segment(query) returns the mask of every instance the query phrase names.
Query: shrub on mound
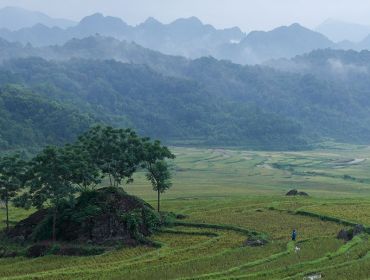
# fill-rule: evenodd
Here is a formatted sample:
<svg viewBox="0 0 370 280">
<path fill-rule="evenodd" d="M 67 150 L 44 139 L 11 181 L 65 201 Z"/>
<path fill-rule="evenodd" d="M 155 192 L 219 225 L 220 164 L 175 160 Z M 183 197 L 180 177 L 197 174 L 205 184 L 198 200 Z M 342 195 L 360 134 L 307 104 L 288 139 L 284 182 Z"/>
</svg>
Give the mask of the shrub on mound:
<svg viewBox="0 0 370 280">
<path fill-rule="evenodd" d="M 75 203 L 66 203 L 58 209 L 59 215 L 57 219 L 57 239 L 60 241 L 72 242 L 76 241 L 86 243 L 106 244 L 112 242 L 120 241 L 127 245 L 134 245 L 146 241 L 146 237 L 153 233 L 161 225 L 160 218 L 151 206 L 139 198 L 129 195 L 119 188 L 104 188 L 97 190 L 84 192 L 77 199 Z M 50 240 L 52 235 L 52 218 L 51 211 L 45 210 L 40 210 L 24 220 L 20 222 L 10 231 L 9 236 L 14 239 L 22 236 L 25 240 L 34 242 Z"/>
</svg>

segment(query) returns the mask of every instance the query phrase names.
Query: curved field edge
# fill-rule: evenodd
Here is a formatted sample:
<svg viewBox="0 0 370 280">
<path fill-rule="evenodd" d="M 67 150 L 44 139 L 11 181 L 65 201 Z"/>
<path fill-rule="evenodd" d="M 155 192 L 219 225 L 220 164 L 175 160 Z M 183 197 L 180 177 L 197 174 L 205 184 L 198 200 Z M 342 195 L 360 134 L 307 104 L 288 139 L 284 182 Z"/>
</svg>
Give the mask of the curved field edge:
<svg viewBox="0 0 370 280">
<path fill-rule="evenodd" d="M 169 255 L 179 254 L 202 247 L 205 247 L 217 240 L 221 236 L 217 232 L 203 231 L 191 231 L 177 230 L 169 228 L 160 231 L 164 233 L 176 235 L 201 236 L 210 238 L 197 244 L 184 248 L 176 250 L 172 249 L 168 244 L 162 244 L 162 247 L 154 251 L 144 254 L 141 256 L 123 260 L 110 262 L 107 268 L 102 268 L 100 264 L 81 265 L 71 266 L 67 268 L 52 269 L 48 271 L 31 273 L 27 275 L 10 276 L 0 279 L 46 279 L 49 277 L 54 277 L 58 275 L 70 276 L 74 275 L 76 276 L 83 273 L 87 273 L 90 274 L 95 272 L 97 273 L 113 271 L 118 268 L 120 269 L 124 268 L 128 269 L 132 266 L 138 265 L 138 264 L 142 265 L 146 263 L 150 264 L 153 261 L 155 261 L 159 258 L 163 258 Z M 178 223 L 178 226 L 201 229 L 205 228 L 210 229 L 228 231 L 233 231 L 244 236 L 251 233 L 251 231 L 241 228 L 233 229 L 229 226 L 203 224 L 198 227 L 184 223 Z M 209 256 L 205 256 L 202 258 L 207 258 L 229 253 L 231 250 L 225 250 Z M 188 260 L 172 263 L 172 265 L 178 263 L 185 263 L 192 260 Z M 146 270 L 142 268 L 138 270 Z"/>
<path fill-rule="evenodd" d="M 349 221 L 345 219 L 340 218 L 322 214 L 304 210 L 297 210 L 294 214 L 311 217 L 318 218 L 323 221 L 329 221 L 344 225 L 345 226 L 355 226 L 359 224 L 359 222 L 351 221 Z M 370 226 L 366 225 L 364 225 L 364 226 L 366 233 L 370 234 Z"/>
<path fill-rule="evenodd" d="M 243 269 L 248 268 L 259 265 L 264 263 L 271 262 L 293 252 L 296 243 L 292 242 L 288 242 L 286 251 L 271 255 L 271 256 L 263 259 L 259 259 L 227 270 L 201 275 L 195 277 L 191 277 L 177 278 L 180 280 L 201 279 L 241 279 L 246 276 L 250 277 L 254 276 L 265 275 L 266 272 L 252 274 L 248 274 L 241 276 L 231 277 L 226 275 L 234 273 Z M 347 243 L 340 247 L 336 253 L 317 259 L 305 262 L 298 265 L 289 266 L 290 268 L 305 265 L 313 264 L 317 264 L 322 262 L 342 255 L 347 252 L 353 247 L 359 244 L 364 237 L 355 237 L 353 240 Z M 323 221 L 328 221 L 333 222 L 347 226 L 356 226 L 358 223 L 353 222 L 338 218 L 319 214 L 301 210 L 297 210 L 293 214 L 317 218 Z M 193 223 L 189 223 L 189 225 L 202 226 L 202 224 Z M 366 233 L 370 233 L 370 228 L 365 226 Z M 244 229 L 232 226 L 231 227 L 242 231 Z M 285 212 L 292 213 L 292 211 L 278 210 L 276 211 L 281 211 Z M 306 272 L 301 275 L 306 275 L 310 273 L 310 271 Z M 298 242 L 296 244 L 307 241 L 309 239 Z M 277 270 L 272 273 L 278 272 Z M 226 278 L 222 276 L 227 276 Z"/>
<path fill-rule="evenodd" d="M 358 261 L 358 259 L 353 260 L 348 262 L 341 263 L 336 265 L 331 265 L 327 267 L 321 265 L 326 261 L 334 259 L 339 257 L 349 252 L 353 248 L 360 245 L 363 241 L 363 237 L 358 236 L 351 241 L 347 243 L 342 246 L 333 254 L 324 257 L 301 263 L 287 266 L 283 268 L 260 272 L 248 274 L 248 273 L 241 275 L 236 276 L 214 277 L 208 278 L 211 279 L 225 280 L 230 279 L 245 279 L 250 278 L 252 279 L 261 276 L 265 277 L 269 276 L 268 280 L 269 279 L 292 279 L 292 277 L 309 275 L 311 273 L 316 273 L 325 269 L 326 268 L 338 267 L 353 263 Z M 295 269 L 305 269 L 304 272 L 299 272 L 293 275 L 287 277 L 279 278 L 274 278 L 275 274 L 287 272 Z M 304 267 L 312 265 L 320 265 L 320 268 L 316 267 L 312 269 L 307 269 Z M 368 258 L 370 255 L 369 253 L 364 257 Z"/>
</svg>

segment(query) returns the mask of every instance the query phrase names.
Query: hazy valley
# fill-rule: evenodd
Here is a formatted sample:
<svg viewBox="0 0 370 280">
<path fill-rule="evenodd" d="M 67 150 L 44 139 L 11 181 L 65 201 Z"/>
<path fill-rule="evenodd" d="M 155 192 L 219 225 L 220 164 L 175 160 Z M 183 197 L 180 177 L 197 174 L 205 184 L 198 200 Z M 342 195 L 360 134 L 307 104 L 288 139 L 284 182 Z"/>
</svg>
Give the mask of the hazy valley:
<svg viewBox="0 0 370 280">
<path fill-rule="evenodd" d="M 263 30 L 245 29 L 238 27 L 216 27 L 194 16 L 182 16 L 162 22 L 151 16 L 141 21 L 147 11 L 133 2 L 126 6 L 115 1 L 104 3 L 68 3 L 76 9 L 84 7 L 82 19 L 64 19 L 62 5 L 56 1 L 54 15 L 22 8 L 0 6 L 0 221 L 0 279 L 82 279 L 360 279 L 370 279 L 369 161 L 370 155 L 370 25 L 353 23 L 348 20 L 329 19 L 309 29 L 286 15 L 291 23 Z M 227 13 L 226 1 L 220 1 L 203 15 L 216 21 L 218 4 Z M 92 11 L 93 7 L 116 14 L 125 10 L 128 19 Z M 203 7 L 190 1 L 184 5 L 195 14 Z M 160 11 L 188 15 L 186 8 L 183 12 L 166 8 Z M 246 15 L 249 8 L 258 10 L 250 0 L 248 9 L 238 0 Z M 272 21 L 266 14 L 259 13 L 261 23 Z M 253 14 L 243 19 L 252 25 Z M 152 2 L 144 1 L 152 9 L 158 9 Z M 320 8 L 334 6 L 321 2 Z M 132 24 L 134 15 L 141 19 Z M 45 2 L 42 7 L 53 8 Z"/>
</svg>

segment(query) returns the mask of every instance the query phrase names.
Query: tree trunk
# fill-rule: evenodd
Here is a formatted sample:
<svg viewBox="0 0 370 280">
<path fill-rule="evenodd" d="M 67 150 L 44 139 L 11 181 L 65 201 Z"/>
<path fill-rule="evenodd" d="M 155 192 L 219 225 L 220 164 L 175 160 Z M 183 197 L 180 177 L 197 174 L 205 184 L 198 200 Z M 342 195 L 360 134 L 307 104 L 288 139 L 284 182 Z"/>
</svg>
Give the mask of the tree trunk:
<svg viewBox="0 0 370 280">
<path fill-rule="evenodd" d="M 108 174 L 110 183 L 110 187 L 114 186 L 112 184 L 112 179 L 110 174 Z"/>
<path fill-rule="evenodd" d="M 160 210 L 160 190 L 157 191 L 157 197 L 158 195 L 157 200 L 157 209 L 159 214 Z"/>
<path fill-rule="evenodd" d="M 57 214 L 57 210 L 58 209 L 54 208 L 53 218 L 52 233 L 52 240 L 55 244 L 56 240 L 56 224 Z"/>
<path fill-rule="evenodd" d="M 9 200 L 7 194 L 5 198 L 6 215 L 6 232 L 9 233 Z"/>
</svg>

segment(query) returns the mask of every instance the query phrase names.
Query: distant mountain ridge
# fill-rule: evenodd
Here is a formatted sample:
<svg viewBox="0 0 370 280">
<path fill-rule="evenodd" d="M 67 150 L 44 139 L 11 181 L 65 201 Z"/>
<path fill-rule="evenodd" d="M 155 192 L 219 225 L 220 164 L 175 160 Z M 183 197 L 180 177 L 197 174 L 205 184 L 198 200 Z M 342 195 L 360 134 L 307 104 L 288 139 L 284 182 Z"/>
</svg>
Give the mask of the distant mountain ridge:
<svg viewBox="0 0 370 280">
<path fill-rule="evenodd" d="M 78 23 L 66 19 L 62 19 L 52 18 L 45 14 L 40 12 L 27 10 L 22 8 L 14 7 L 6 7 L 1 9 L 0 10 L 0 28 L 8 29 L 12 31 L 17 30 L 24 28 L 31 27 L 37 24 L 41 24 L 50 27 L 56 27 L 65 28 L 73 26 Z"/>
<path fill-rule="evenodd" d="M 370 34 L 370 25 L 365 25 L 347 22 L 332 19 L 328 19 L 318 26 L 315 30 L 316 31 L 321 33 L 328 37 L 331 40 L 335 42 L 351 41 L 352 42 L 359 42 L 361 41 Z"/>
<path fill-rule="evenodd" d="M 217 29 L 211 25 L 205 24 L 196 17 L 181 18 L 167 24 L 162 23 L 151 17 L 142 23 L 135 26 L 130 25 L 120 18 L 108 16 L 98 13 L 85 17 L 78 23 L 50 18 L 43 14 L 15 8 L 5 8 L 0 11 L 0 37 L 10 42 L 19 42 L 25 45 L 29 43 L 37 47 L 42 47 L 54 45 L 63 45 L 72 39 L 81 39 L 99 34 L 103 36 L 135 43 L 144 47 L 169 55 L 181 56 L 192 59 L 208 56 L 212 56 L 218 59 L 224 59 L 241 64 L 259 64 L 274 59 L 289 58 L 320 49 L 352 49 L 357 50 L 370 49 L 370 27 L 332 20 L 328 20 L 313 30 L 304 27 L 297 23 L 287 26 L 278 27 L 270 31 L 253 31 L 247 34 L 237 27 L 222 29 Z M 25 27 L 15 31 L 11 23 L 15 18 L 19 19 L 18 24 Z M 9 15 L 13 15 L 11 20 L 6 20 Z M 10 28 L 1 28 L 7 24 Z M 339 40 L 343 38 L 348 38 L 351 40 Z M 1 12 L 6 15 L 1 17 Z M 20 15 L 25 12 L 25 16 Z"/>
<path fill-rule="evenodd" d="M 290 58 L 300 54 L 306 53 L 316 49 L 331 48 L 335 47 L 335 44 L 323 35 L 295 23 L 289 26 L 285 26 L 279 27 L 270 31 L 254 31 L 248 34 L 239 44 L 226 46 L 224 48 L 224 52 L 219 55 L 224 58 L 231 57 L 234 62 L 242 63 L 246 61 L 257 64 L 270 59 L 283 57 L 286 58 Z"/>
<path fill-rule="evenodd" d="M 51 27 L 41 23 L 14 31 L 7 29 L 0 29 L 0 37 L 10 42 L 19 42 L 25 45 L 30 44 L 37 47 L 42 47 L 56 45 L 60 46 L 73 39 L 81 39 L 99 34 L 105 37 L 110 37 L 128 42 L 134 42 L 139 45 L 167 55 L 181 56 L 192 59 L 209 56 L 230 61 L 241 64 L 259 64 L 273 59 L 290 58 L 320 49 L 352 49 L 357 50 L 370 49 L 370 35 L 360 42 L 344 41 L 336 43 L 321 33 L 304 27 L 297 23 L 287 26 L 278 27 L 270 31 L 253 31 L 247 34 L 236 27 L 224 29 L 217 29 L 211 25 L 202 23 L 198 18 L 194 17 L 178 19 L 168 24 L 164 24 L 153 18 L 149 18 L 144 22 L 135 26 L 130 25 L 120 18 L 104 15 L 99 12 L 82 19 L 79 23 L 67 28 L 62 28 L 57 26 Z M 347 33 L 351 33 L 352 27 L 348 24 L 339 22 L 326 22 L 317 30 L 329 28 L 329 33 L 331 26 L 348 27 Z M 362 25 L 362 30 L 358 31 L 363 35 L 367 33 L 366 27 Z"/>
<path fill-rule="evenodd" d="M 220 45 L 233 41 L 239 41 L 246 36 L 240 29 L 234 28 L 218 30 L 210 25 L 205 25 L 198 19 L 194 17 L 186 19 L 179 19 L 169 24 L 163 24 L 153 19 L 149 19 L 145 22 L 137 26 L 130 26 L 121 19 L 113 17 L 107 16 L 106 17 L 99 13 L 83 18 L 78 25 L 65 29 L 59 28 L 51 28 L 39 24 L 35 26 L 26 28 L 16 31 L 4 30 L 0 30 L 0 37 L 12 42 L 20 42 L 24 44 L 30 43 L 35 46 L 46 46 L 59 44 L 63 44 L 69 40 L 75 38 L 82 38 L 97 34 L 114 37 L 121 40 L 125 40 L 129 42 L 133 41 L 141 45 L 167 54 L 176 55 L 180 55 L 188 57 L 200 57 L 206 55 L 210 55 Z"/>
<path fill-rule="evenodd" d="M 0 30 L 0 37 L 12 42 L 30 43 L 35 46 L 61 45 L 74 38 L 83 38 L 98 34 L 112 37 L 129 42 L 134 42 L 144 47 L 159 51 L 165 54 L 182 56 L 190 58 L 197 58 L 205 56 L 213 56 L 219 59 L 224 59 L 243 64 L 256 64 L 270 59 L 284 57 L 288 58 L 320 48 L 335 48 L 335 44 L 323 35 L 297 24 L 277 28 L 268 32 L 256 31 L 246 34 L 236 27 L 225 29 L 217 29 L 208 24 L 203 24 L 198 18 L 194 17 L 183 19 L 178 19 L 168 24 L 164 24 L 153 18 L 149 18 L 144 22 L 136 26 L 131 26 L 119 18 L 107 16 L 98 13 L 84 18 L 75 26 L 64 29 L 56 27 L 52 28 L 39 24 L 35 26 L 16 31 Z"/>
</svg>

